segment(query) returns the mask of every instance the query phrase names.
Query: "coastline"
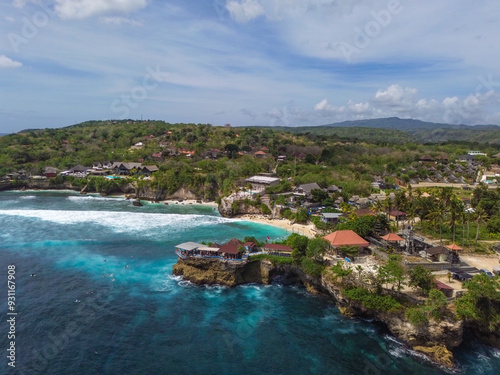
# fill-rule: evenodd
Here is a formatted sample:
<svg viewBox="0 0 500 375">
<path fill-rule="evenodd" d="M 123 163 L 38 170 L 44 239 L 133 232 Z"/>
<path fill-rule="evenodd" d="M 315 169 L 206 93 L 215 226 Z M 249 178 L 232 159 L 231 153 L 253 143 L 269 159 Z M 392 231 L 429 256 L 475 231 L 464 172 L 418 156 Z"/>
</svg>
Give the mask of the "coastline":
<svg viewBox="0 0 500 375">
<path fill-rule="evenodd" d="M 255 215 L 245 214 L 235 216 L 235 218 L 256 223 L 268 225 L 276 227 L 287 230 L 291 233 L 297 233 L 306 236 L 310 238 L 315 238 L 317 233 L 316 232 L 314 224 L 291 224 L 289 220 L 285 219 L 269 219 L 265 216 L 261 215 Z"/>
<path fill-rule="evenodd" d="M 158 204 L 171 205 L 194 205 L 212 207 L 217 208 L 218 204 L 214 202 L 201 202 L 201 203 L 196 200 L 182 200 L 184 201 L 180 202 L 177 200 L 168 199 L 170 200 L 163 200 L 158 202 Z"/>
</svg>

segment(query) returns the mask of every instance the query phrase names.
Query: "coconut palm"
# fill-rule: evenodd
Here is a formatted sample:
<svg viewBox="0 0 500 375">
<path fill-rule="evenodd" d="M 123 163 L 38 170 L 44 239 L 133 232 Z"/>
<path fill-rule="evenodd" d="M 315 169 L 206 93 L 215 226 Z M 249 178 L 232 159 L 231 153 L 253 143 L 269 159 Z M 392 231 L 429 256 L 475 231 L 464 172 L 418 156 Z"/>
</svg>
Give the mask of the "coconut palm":
<svg viewBox="0 0 500 375">
<path fill-rule="evenodd" d="M 475 246 L 475 251 L 477 251 L 477 244 L 479 236 L 480 224 L 481 221 L 485 221 L 486 220 L 488 216 L 486 211 L 480 204 L 476 209 L 475 215 L 477 227 L 476 229 Z"/>
<path fill-rule="evenodd" d="M 444 207 L 440 204 L 436 204 L 430 213 L 427 215 L 429 219 L 433 220 L 434 227 L 436 227 L 437 221 L 439 221 L 440 235 L 440 242 L 442 245 L 442 223 L 444 218 L 445 212 Z"/>
<path fill-rule="evenodd" d="M 453 196 L 450 201 L 449 207 L 450 219 L 450 224 L 452 229 L 453 237 L 453 242 L 455 242 L 456 230 L 456 226 L 457 222 L 460 218 L 461 215 L 464 211 L 464 206 L 462 202 L 455 196 Z"/>
</svg>

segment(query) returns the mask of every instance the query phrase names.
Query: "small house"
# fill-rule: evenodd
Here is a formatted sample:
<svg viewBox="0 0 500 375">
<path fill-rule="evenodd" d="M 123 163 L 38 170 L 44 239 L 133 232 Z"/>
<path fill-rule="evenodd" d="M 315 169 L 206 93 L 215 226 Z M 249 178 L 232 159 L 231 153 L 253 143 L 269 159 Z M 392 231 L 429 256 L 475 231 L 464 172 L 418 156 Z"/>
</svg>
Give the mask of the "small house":
<svg viewBox="0 0 500 375">
<path fill-rule="evenodd" d="M 48 178 L 53 178 L 57 177 L 58 169 L 54 167 L 45 167 L 44 170 L 43 175 Z"/>
<path fill-rule="evenodd" d="M 343 214 L 341 213 L 322 213 L 321 216 L 321 220 L 326 223 L 336 224 L 338 223 L 340 218 Z"/>
<path fill-rule="evenodd" d="M 292 248 L 286 245 L 276 244 L 271 244 L 267 243 L 263 248 L 263 252 L 264 251 L 271 255 L 287 256 L 291 256 L 291 254 L 293 250 Z"/>
<path fill-rule="evenodd" d="M 435 261 L 440 262 L 446 262 L 448 256 L 450 252 L 450 250 L 443 246 L 434 246 L 436 247 L 429 248 L 425 250 L 425 251 L 430 258 Z"/>
</svg>

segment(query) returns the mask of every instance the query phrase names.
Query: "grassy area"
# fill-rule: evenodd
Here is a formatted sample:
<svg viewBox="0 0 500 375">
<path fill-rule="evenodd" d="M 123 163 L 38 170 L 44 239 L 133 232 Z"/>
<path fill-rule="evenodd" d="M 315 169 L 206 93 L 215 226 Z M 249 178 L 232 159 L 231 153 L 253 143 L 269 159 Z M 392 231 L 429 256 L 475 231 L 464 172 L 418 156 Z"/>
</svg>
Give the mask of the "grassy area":
<svg viewBox="0 0 500 375">
<path fill-rule="evenodd" d="M 249 261 L 254 262 L 254 261 L 258 261 L 266 259 L 270 260 L 273 264 L 292 264 L 294 263 L 293 258 L 289 257 L 285 257 L 273 255 L 264 254 L 260 254 L 258 255 L 250 256 Z"/>
</svg>

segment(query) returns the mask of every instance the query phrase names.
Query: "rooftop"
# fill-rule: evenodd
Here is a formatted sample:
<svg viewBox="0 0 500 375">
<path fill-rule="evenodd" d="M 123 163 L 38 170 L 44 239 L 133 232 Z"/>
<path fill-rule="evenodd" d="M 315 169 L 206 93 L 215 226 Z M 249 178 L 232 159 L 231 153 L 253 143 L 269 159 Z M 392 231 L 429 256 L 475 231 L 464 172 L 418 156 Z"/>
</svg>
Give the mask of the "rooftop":
<svg viewBox="0 0 500 375">
<path fill-rule="evenodd" d="M 325 239 L 330 242 L 331 245 L 335 247 L 344 246 L 356 246 L 365 247 L 369 246 L 369 242 L 365 240 L 353 231 L 351 230 L 340 230 L 323 237 Z"/>
</svg>

